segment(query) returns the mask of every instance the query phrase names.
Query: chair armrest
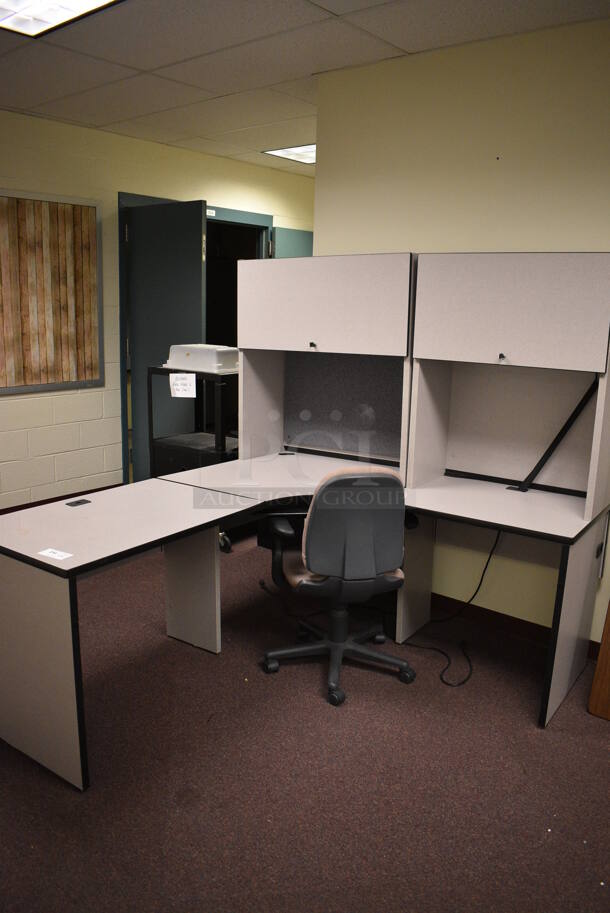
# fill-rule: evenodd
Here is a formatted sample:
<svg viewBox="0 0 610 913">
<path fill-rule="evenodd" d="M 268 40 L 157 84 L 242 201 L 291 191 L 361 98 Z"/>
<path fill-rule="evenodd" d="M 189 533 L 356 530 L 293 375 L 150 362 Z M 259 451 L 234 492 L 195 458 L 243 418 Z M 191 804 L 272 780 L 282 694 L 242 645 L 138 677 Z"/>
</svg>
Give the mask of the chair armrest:
<svg viewBox="0 0 610 913">
<path fill-rule="evenodd" d="M 290 521 L 290 518 L 301 519 L 306 516 L 306 512 L 294 513 L 285 515 L 275 514 L 268 517 L 269 530 L 271 537 L 272 563 L 272 579 L 278 588 L 290 588 L 285 577 L 283 567 L 283 549 L 293 543 L 298 543 L 299 535 Z"/>
<path fill-rule="evenodd" d="M 270 531 L 273 538 L 278 538 L 282 540 L 286 540 L 295 539 L 296 535 L 295 531 L 287 516 L 272 516 L 270 519 Z"/>
</svg>

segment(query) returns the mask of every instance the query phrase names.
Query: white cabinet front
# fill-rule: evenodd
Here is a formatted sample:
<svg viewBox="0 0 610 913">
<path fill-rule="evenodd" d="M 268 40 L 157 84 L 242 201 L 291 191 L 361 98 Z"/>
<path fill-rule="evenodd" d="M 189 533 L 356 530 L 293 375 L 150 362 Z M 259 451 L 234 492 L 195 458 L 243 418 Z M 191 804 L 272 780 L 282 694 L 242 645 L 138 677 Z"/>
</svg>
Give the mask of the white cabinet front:
<svg viewBox="0 0 610 913">
<path fill-rule="evenodd" d="M 610 320 L 610 255 L 601 253 L 475 253 L 469 254 L 421 254 L 418 265 L 414 346 L 414 356 L 421 359 L 433 359 L 605 372 Z"/>
<path fill-rule="evenodd" d="M 410 255 L 406 254 L 377 254 L 247 261 L 240 262 L 238 268 L 238 346 L 242 349 L 260 349 L 406 356 L 407 350 L 409 306 Z"/>
</svg>

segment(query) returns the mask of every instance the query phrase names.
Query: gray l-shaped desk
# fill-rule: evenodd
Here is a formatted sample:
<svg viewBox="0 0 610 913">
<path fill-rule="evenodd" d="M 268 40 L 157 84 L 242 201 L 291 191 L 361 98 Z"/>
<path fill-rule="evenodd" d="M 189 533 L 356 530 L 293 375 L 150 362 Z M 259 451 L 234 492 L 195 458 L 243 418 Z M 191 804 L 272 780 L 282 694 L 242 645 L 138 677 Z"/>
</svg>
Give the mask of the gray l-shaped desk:
<svg viewBox="0 0 610 913">
<path fill-rule="evenodd" d="M 217 533 L 220 522 L 240 521 L 284 498 L 310 496 L 322 477 L 338 469 L 367 469 L 366 462 L 297 453 L 234 461 L 10 513 L 0 516 L 0 590 L 3 596 L 0 614 L 0 737 L 79 788 L 88 788 L 88 775 L 84 700 L 78 629 L 77 579 L 148 549 L 163 545 L 167 580 L 167 634 L 215 653 L 220 652 L 220 586 Z M 568 498 L 543 492 L 512 493 L 490 483 L 445 480 L 443 485 L 405 494 L 406 506 L 421 514 L 420 527 L 405 534 L 405 587 L 398 605 L 397 640 L 404 640 L 407 631 L 427 621 L 417 607 L 429 602 L 430 585 L 425 564 L 412 560 L 429 534 L 429 523 L 441 515 L 561 542 L 562 554 L 547 671 L 542 698 L 541 725 L 545 725 L 584 666 L 593 605 L 597 542 L 603 540 L 603 516 L 588 524 L 575 517 Z"/>
</svg>

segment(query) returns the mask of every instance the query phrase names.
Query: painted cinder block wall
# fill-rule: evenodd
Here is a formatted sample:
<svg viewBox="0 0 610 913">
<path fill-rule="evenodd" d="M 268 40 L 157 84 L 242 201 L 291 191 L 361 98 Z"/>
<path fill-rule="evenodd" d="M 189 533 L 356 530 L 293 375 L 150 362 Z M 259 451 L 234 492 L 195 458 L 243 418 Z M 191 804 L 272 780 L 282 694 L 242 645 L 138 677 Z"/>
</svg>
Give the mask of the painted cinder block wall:
<svg viewBox="0 0 610 913">
<path fill-rule="evenodd" d="M 103 388 L 0 396 L 0 509 L 122 482 L 119 352 L 118 247 L 118 191 L 183 200 L 202 199 L 225 208 L 272 214 L 275 226 L 311 231 L 313 218 L 313 179 L 195 152 L 7 112 L 0 112 L 0 190 L 80 199 L 101 203 L 102 263 L 105 381 Z"/>
</svg>

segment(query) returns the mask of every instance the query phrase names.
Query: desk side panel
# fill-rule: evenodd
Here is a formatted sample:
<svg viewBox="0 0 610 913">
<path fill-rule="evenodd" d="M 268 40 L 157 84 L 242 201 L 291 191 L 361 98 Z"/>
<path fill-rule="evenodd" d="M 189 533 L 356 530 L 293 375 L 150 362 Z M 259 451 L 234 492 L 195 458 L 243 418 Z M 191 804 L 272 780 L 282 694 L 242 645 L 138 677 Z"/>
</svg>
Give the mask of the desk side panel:
<svg viewBox="0 0 610 913">
<path fill-rule="evenodd" d="M 579 540 L 569 547 L 561 605 L 555 614 L 545 690 L 541 712 L 540 725 L 546 726 L 583 670 L 586 663 L 601 557 L 596 554 L 598 545 L 602 544 L 606 517 L 601 517 Z M 560 569 L 559 588 L 562 585 Z"/>
<path fill-rule="evenodd" d="M 452 365 L 446 362 L 422 361 L 415 359 L 413 365 L 407 468 L 407 488 L 415 488 L 443 475 L 446 469 L 452 377 Z"/>
<path fill-rule="evenodd" d="M 217 526 L 167 544 L 164 548 L 167 594 L 166 622 L 168 635 L 214 653 L 219 653 L 221 648 L 220 595 L 220 570 Z"/>
<path fill-rule="evenodd" d="M 591 457 L 587 491 L 587 499 L 585 509 L 585 519 L 590 520 L 610 505 L 610 387 L 609 372 L 599 378 L 599 381 Z"/>
<path fill-rule="evenodd" d="M 239 393 L 239 459 L 250 459 L 275 453 L 284 447 L 284 351 L 246 350 L 240 352 Z"/>
<path fill-rule="evenodd" d="M 71 616 L 70 581 L 0 554 L 0 590 L 2 597 L 0 612 L 0 738 L 81 789 L 86 786 L 81 757 L 77 692 L 81 687 L 80 670 L 76 670 Z"/>
<path fill-rule="evenodd" d="M 402 643 L 430 620 L 433 559 L 436 525 L 436 518 L 420 515 L 417 528 L 405 531 L 405 547 L 403 567 L 405 582 L 403 586 L 397 593 L 396 642 Z"/>
</svg>

